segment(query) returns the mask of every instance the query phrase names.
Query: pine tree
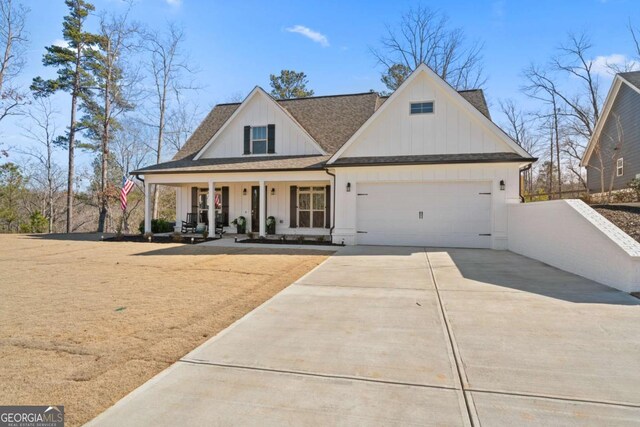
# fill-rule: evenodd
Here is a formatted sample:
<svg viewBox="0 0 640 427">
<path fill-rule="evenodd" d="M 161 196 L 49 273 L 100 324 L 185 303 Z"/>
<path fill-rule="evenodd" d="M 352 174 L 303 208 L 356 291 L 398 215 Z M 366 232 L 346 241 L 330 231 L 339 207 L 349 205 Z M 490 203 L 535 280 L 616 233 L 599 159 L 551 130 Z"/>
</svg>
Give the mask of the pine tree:
<svg viewBox="0 0 640 427">
<path fill-rule="evenodd" d="M 90 66 L 96 85 L 95 96 L 85 100 L 83 109 L 86 113 L 82 120 L 82 125 L 86 130 L 87 136 L 97 143 L 88 147 L 99 153 L 98 157 L 101 161 L 101 180 L 100 189 L 97 193 L 99 201 L 99 211 L 98 232 L 104 232 L 109 209 L 109 201 L 113 193 L 113 189 L 109 187 L 110 182 L 107 171 L 110 161 L 109 144 L 112 138 L 112 133 L 119 128 L 118 116 L 126 111 L 130 111 L 133 107 L 125 90 L 129 83 L 125 75 L 123 60 L 123 55 L 131 46 L 132 38 L 136 33 L 136 28 L 127 24 L 127 15 L 117 17 L 101 16 L 98 43 L 99 50 L 94 53 Z"/>
<path fill-rule="evenodd" d="M 66 0 L 65 3 L 69 9 L 69 14 L 63 19 L 63 38 L 68 46 L 51 45 L 45 48 L 46 52 L 43 57 L 43 65 L 57 68 L 58 78 L 51 80 L 45 80 L 40 77 L 34 78 L 31 87 L 36 96 L 46 96 L 61 90 L 70 93 L 71 97 L 70 125 L 66 136 L 59 138 L 58 142 L 67 147 L 69 157 L 67 183 L 67 196 L 66 233 L 73 232 L 73 210 L 75 163 L 76 134 L 78 130 L 77 110 L 79 105 L 90 99 L 95 82 L 91 70 L 91 63 L 95 54 L 99 37 L 84 30 L 89 15 L 94 9 L 93 5 L 83 0 Z"/>
<path fill-rule="evenodd" d="M 308 83 L 306 74 L 303 72 L 298 72 L 291 70 L 282 70 L 279 76 L 271 74 L 270 77 L 270 84 L 272 88 L 271 95 L 277 99 L 284 99 L 299 98 L 313 96 L 314 92 L 315 91 L 307 89 L 306 85 Z"/>
</svg>

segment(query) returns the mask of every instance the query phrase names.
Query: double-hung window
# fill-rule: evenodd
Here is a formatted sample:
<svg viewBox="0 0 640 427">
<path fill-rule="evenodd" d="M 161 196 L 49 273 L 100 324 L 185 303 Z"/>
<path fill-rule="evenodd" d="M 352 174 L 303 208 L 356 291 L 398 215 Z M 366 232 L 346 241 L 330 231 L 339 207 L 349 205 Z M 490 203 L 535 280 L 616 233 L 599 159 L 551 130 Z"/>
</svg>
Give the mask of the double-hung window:
<svg viewBox="0 0 640 427">
<path fill-rule="evenodd" d="M 616 176 L 623 176 L 624 170 L 623 158 L 618 158 L 616 164 Z"/>
<path fill-rule="evenodd" d="M 251 134 L 251 144 L 252 142 L 251 153 L 254 154 L 267 154 L 267 128 L 268 127 L 264 126 L 251 127 L 252 136 Z"/>
<path fill-rule="evenodd" d="M 298 187 L 298 227 L 305 228 L 321 228 L 325 227 L 326 197 L 325 187 L 321 186 L 314 187 L 311 186 L 307 187 Z"/>
</svg>

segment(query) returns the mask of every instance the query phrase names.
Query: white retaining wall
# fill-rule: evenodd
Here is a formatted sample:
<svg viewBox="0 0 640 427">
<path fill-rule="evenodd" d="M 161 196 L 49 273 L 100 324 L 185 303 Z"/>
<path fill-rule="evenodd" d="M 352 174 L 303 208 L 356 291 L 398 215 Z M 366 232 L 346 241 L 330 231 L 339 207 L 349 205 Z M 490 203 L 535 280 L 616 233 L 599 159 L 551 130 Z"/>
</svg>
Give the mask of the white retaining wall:
<svg viewBox="0 0 640 427">
<path fill-rule="evenodd" d="M 640 291 L 640 244 L 582 201 L 573 199 L 519 204 L 510 204 L 508 208 L 508 246 L 509 250 L 590 279 L 626 292 Z"/>
</svg>

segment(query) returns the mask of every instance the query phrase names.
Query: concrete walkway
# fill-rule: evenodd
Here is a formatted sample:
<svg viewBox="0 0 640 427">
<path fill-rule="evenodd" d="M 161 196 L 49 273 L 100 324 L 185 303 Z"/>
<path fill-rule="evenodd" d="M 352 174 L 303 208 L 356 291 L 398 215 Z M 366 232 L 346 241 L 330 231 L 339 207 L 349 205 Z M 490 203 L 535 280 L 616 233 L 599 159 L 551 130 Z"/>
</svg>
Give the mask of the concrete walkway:
<svg viewBox="0 0 640 427">
<path fill-rule="evenodd" d="M 97 426 L 186 425 L 463 425 L 484 426 L 541 425 L 639 425 L 640 415 L 640 299 L 512 253 L 484 250 L 371 247 L 346 247 L 315 270 L 130 394 L 89 424 Z"/>
</svg>

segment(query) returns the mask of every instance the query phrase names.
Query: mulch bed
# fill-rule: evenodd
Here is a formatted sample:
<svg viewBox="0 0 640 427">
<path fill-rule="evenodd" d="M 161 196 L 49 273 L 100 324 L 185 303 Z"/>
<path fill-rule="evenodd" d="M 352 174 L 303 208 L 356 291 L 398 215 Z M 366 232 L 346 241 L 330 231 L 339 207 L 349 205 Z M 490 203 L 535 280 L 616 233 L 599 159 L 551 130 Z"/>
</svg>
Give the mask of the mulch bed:
<svg viewBox="0 0 640 427">
<path fill-rule="evenodd" d="M 640 243 L 640 207 L 621 205 L 594 205 L 593 208 L 606 218 Z"/>
<path fill-rule="evenodd" d="M 118 237 L 117 236 L 106 238 L 102 241 L 117 242 L 134 242 L 149 243 L 148 239 L 141 235 L 137 234 L 135 235 L 126 235 Z M 184 237 L 182 240 L 176 240 L 171 236 L 153 236 L 151 242 L 154 243 L 176 243 L 191 244 L 191 237 L 189 236 Z M 202 237 L 193 237 L 193 244 L 198 244 L 207 241 L 217 240 L 217 238 L 209 238 L 205 239 Z"/>
<path fill-rule="evenodd" d="M 340 245 L 334 244 L 329 241 L 322 241 L 306 240 L 302 241 L 294 240 L 268 239 L 245 239 L 237 241 L 237 243 L 251 243 L 272 244 L 295 245 L 333 246 L 342 246 Z"/>
</svg>

